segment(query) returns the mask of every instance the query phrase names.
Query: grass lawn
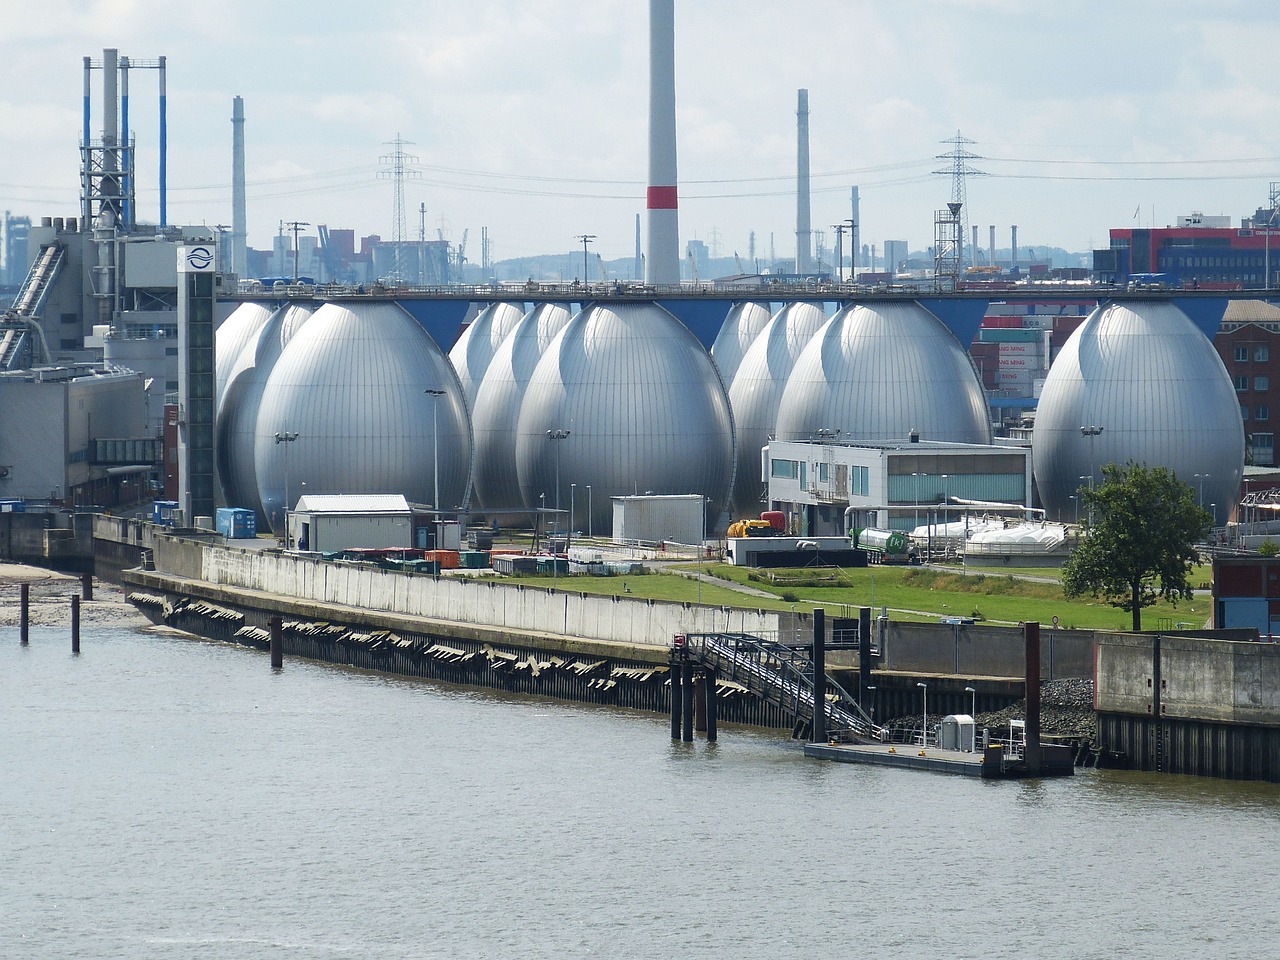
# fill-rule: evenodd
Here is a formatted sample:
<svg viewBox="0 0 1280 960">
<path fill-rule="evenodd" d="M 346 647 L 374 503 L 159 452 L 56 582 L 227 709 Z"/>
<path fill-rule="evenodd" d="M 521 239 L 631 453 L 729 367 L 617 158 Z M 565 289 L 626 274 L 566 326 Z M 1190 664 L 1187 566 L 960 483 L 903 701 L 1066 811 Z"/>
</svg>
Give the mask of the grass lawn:
<svg viewBox="0 0 1280 960">
<path fill-rule="evenodd" d="M 704 583 L 672 572 L 620 577 L 559 576 L 553 584 L 558 590 L 759 609 L 807 610 L 820 605 L 832 616 L 855 616 L 858 606 L 889 607 L 892 619 L 930 621 L 949 615 L 1006 623 L 1037 621 L 1050 625 L 1055 614 L 1062 628 L 1129 629 L 1130 614 L 1101 602 L 1084 599 L 1067 602 L 1056 582 L 1021 580 L 1002 569 L 999 574 L 881 566 L 860 569 L 786 570 L 756 571 L 724 564 L 705 564 L 701 570 L 717 579 Z M 1201 627 L 1210 615 L 1210 598 L 1199 595 L 1191 601 L 1173 605 L 1161 602 L 1142 611 L 1144 628 L 1181 624 Z M 553 587 L 552 577 L 518 577 L 526 585 Z M 1026 572 L 1033 577 L 1058 572 L 1050 568 L 1032 568 Z M 695 573 L 696 564 L 679 567 L 679 572 Z"/>
</svg>

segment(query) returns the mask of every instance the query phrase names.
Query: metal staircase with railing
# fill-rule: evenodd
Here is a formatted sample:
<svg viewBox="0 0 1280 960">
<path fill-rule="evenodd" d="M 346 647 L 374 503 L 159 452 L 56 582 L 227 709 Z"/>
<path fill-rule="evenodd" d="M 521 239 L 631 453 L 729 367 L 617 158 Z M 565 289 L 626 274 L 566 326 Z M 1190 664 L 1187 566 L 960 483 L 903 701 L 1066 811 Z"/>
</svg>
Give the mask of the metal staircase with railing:
<svg viewBox="0 0 1280 960">
<path fill-rule="evenodd" d="M 61 243 L 53 242 L 42 246 L 15 298 L 8 312 L 17 317 L 33 318 L 39 315 L 49 292 L 65 259 L 65 249 Z"/>
<path fill-rule="evenodd" d="M 766 702 L 776 705 L 793 720 L 796 729 L 812 723 L 814 714 L 813 664 L 807 648 L 768 641 L 749 634 L 694 634 L 686 637 L 688 655 L 704 666 L 714 668 L 720 677 L 738 683 Z M 826 730 L 830 738 L 855 743 L 879 743 L 888 738 L 885 729 L 874 724 L 853 697 L 831 678 L 826 677 L 827 694 L 825 706 Z"/>
<path fill-rule="evenodd" d="M 43 245 L 18 291 L 12 305 L 0 315 L 0 370 L 23 369 L 48 360 L 48 353 L 41 328 L 37 322 L 66 257 L 65 248 L 61 243 L 54 242 Z"/>
</svg>

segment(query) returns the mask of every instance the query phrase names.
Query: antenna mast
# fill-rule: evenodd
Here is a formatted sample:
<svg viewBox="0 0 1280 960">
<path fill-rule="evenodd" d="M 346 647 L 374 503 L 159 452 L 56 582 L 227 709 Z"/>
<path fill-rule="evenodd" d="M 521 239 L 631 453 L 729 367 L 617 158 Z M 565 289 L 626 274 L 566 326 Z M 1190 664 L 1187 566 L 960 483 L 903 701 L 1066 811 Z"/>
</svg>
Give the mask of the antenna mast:
<svg viewBox="0 0 1280 960">
<path fill-rule="evenodd" d="M 378 172 L 378 179 L 392 179 L 394 188 L 394 215 L 393 238 L 394 262 L 390 279 L 404 281 L 403 247 L 405 238 L 406 224 L 404 202 L 404 179 L 421 179 L 420 171 L 410 168 L 418 163 L 418 157 L 403 152 L 403 147 L 414 143 L 403 139 L 398 132 L 395 139 L 383 143 L 393 146 L 393 152 L 379 158 L 379 163 L 391 166 Z"/>
</svg>

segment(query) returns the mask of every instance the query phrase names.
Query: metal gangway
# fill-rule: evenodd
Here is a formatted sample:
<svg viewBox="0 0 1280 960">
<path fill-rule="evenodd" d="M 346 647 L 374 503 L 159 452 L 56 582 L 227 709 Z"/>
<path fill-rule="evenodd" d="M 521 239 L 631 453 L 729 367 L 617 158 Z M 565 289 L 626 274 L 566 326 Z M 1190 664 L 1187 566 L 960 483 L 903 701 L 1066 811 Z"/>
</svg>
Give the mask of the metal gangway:
<svg viewBox="0 0 1280 960">
<path fill-rule="evenodd" d="M 706 666 L 714 668 L 720 677 L 737 683 L 765 701 L 777 705 L 794 720 L 796 734 L 814 717 L 813 662 L 807 646 L 784 644 L 741 633 L 689 634 L 686 641 L 689 656 Z M 826 680 L 827 692 L 825 707 L 826 730 L 830 739 L 853 743 L 878 743 L 888 740 L 888 730 L 874 724 L 854 698 L 829 676 Z"/>
</svg>

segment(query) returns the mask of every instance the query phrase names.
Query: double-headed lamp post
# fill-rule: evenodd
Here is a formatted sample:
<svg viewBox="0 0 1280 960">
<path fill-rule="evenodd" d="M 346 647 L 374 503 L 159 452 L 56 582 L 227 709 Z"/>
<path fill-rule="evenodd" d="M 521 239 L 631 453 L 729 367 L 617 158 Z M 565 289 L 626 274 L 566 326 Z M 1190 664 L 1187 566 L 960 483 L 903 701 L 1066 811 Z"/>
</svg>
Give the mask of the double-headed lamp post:
<svg viewBox="0 0 1280 960">
<path fill-rule="evenodd" d="M 588 283 L 588 243 L 597 239 L 596 235 L 579 235 L 575 238 L 582 242 L 583 248 L 583 258 L 584 270 L 582 279 L 584 286 Z"/>
<path fill-rule="evenodd" d="M 1194 477 L 1198 482 L 1198 495 L 1197 502 L 1198 506 L 1203 507 L 1204 481 L 1211 478 L 1211 474 L 1195 474 Z"/>
<path fill-rule="evenodd" d="M 928 747 L 928 724 L 927 701 L 927 690 L 928 686 L 926 682 L 918 682 L 917 686 L 922 689 L 923 703 L 922 743 L 924 747 Z"/>
<path fill-rule="evenodd" d="M 284 516 L 285 548 L 288 549 L 290 544 L 289 531 L 289 514 L 291 509 L 289 483 L 289 468 L 288 445 L 284 449 L 283 465 L 284 469 Z M 284 443 L 288 444 L 297 440 L 300 435 L 296 432 L 281 431 L 274 434 L 274 439 L 276 444 Z"/>
</svg>

